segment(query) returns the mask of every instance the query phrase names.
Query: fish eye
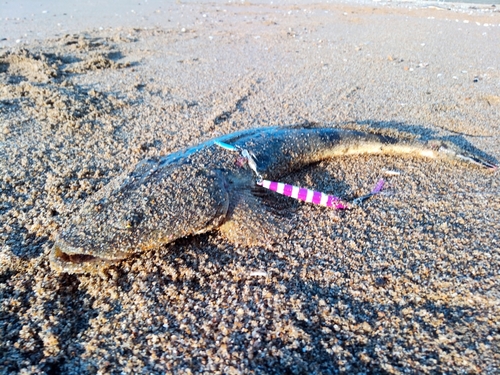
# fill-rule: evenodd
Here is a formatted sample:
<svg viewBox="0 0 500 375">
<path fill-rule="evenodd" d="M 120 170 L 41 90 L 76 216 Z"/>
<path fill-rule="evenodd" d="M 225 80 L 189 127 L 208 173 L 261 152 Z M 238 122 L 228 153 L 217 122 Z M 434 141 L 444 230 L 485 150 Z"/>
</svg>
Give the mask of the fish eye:
<svg viewBox="0 0 500 375">
<path fill-rule="evenodd" d="M 126 229 L 130 229 L 135 228 L 143 221 L 144 217 L 143 213 L 138 211 L 133 211 L 124 215 L 121 221 L 122 227 Z"/>
<path fill-rule="evenodd" d="M 106 198 L 102 198 L 102 199 L 95 203 L 94 208 L 95 211 L 98 212 L 102 211 L 102 210 L 107 203 L 107 199 Z"/>
</svg>

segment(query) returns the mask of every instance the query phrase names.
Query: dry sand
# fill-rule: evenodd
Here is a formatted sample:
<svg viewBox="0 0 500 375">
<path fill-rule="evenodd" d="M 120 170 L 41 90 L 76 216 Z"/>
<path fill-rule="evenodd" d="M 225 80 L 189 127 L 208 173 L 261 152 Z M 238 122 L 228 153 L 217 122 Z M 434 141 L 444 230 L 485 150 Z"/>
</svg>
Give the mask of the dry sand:
<svg viewBox="0 0 500 375">
<path fill-rule="evenodd" d="M 500 158 L 500 12 L 491 7 L 366 3 L 362 4 L 292 5 L 233 3 L 160 5 L 152 1 L 130 8 L 77 11 L 53 5 L 16 16 L 14 6 L 1 11 L 0 96 L 0 373 L 76 374 L 135 373 L 436 373 L 498 373 L 500 366 L 500 187 L 499 174 L 460 164 L 392 157 L 352 157 L 329 161 L 288 176 L 283 180 L 339 194 L 366 192 L 386 168 L 402 173 L 389 179 L 390 193 L 371 200 L 362 209 L 343 214 L 281 199 L 293 231 L 271 249 L 234 247 L 215 232 L 187 238 L 121 263 L 101 276 L 55 274 L 49 267 L 48 256 L 56 233 L 85 199 L 126 168 L 147 156 L 164 154 L 219 135 L 246 128 L 316 121 L 321 124 L 402 131 L 420 138 L 444 138 L 498 162 Z"/>
</svg>

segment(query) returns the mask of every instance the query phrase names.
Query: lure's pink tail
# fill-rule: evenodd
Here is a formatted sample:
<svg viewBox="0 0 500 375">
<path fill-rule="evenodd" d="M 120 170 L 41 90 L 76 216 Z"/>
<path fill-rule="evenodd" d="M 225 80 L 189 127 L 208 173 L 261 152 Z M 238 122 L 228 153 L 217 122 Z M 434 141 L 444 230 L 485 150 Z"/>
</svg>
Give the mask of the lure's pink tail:
<svg viewBox="0 0 500 375">
<path fill-rule="evenodd" d="M 382 179 L 380 179 L 377 183 L 374 188 L 371 192 L 372 196 L 373 195 L 377 194 L 383 189 L 385 181 Z"/>
<path fill-rule="evenodd" d="M 322 193 L 317 191 L 282 183 L 265 180 L 262 180 L 256 183 L 265 188 L 283 195 L 314 204 L 341 210 L 349 208 L 340 198 Z"/>
</svg>

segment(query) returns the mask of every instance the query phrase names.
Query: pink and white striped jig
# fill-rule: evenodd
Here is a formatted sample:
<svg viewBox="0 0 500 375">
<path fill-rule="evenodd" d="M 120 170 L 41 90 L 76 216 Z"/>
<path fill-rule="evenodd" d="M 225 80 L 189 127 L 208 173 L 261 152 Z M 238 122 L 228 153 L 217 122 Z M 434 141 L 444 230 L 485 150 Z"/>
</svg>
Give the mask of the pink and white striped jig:
<svg viewBox="0 0 500 375">
<path fill-rule="evenodd" d="M 289 197 L 309 203 L 328 207 L 339 210 L 344 210 L 350 207 L 343 201 L 340 198 L 317 191 L 292 185 L 262 179 L 262 180 L 256 182 L 256 184 L 270 190 Z"/>
<path fill-rule="evenodd" d="M 301 187 L 263 179 L 257 170 L 257 166 L 254 154 L 245 149 L 241 149 L 237 147 L 218 141 L 214 144 L 227 150 L 240 153 L 240 158 L 237 163 L 239 165 L 247 164 L 256 176 L 256 184 L 271 191 L 305 202 L 332 208 L 338 210 L 345 210 L 351 208 L 348 204 L 340 198 L 317 191 Z M 385 181 L 380 179 L 370 193 L 361 197 L 355 199 L 350 203 L 353 205 L 359 205 L 367 199 L 377 194 L 383 189 Z"/>
</svg>

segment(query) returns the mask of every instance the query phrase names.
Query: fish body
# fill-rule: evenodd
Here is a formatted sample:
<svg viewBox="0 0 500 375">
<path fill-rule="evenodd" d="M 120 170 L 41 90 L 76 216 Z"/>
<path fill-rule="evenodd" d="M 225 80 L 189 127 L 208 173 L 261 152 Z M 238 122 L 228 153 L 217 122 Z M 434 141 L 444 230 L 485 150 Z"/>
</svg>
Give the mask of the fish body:
<svg viewBox="0 0 500 375">
<path fill-rule="evenodd" d="M 334 128 L 315 128 L 306 127 L 276 127 L 247 130 L 223 136 L 162 157 L 143 160 L 133 168 L 112 180 L 109 184 L 91 196 L 57 236 L 50 257 L 52 269 L 72 273 L 96 272 L 105 265 L 124 259 L 135 253 L 154 249 L 183 237 L 217 229 L 231 241 L 245 245 L 257 245 L 272 238 L 272 223 L 269 214 L 252 193 L 256 184 L 255 175 L 252 170 L 235 165 L 231 149 L 221 149 L 220 144 L 230 145 L 236 150 L 250 150 L 257 163 L 258 172 L 266 179 L 277 181 L 279 177 L 312 163 L 338 156 L 358 154 L 408 154 L 434 158 L 448 158 L 467 161 L 491 168 L 497 168 L 490 163 L 442 142 L 427 145 L 410 141 L 404 141 L 381 135 Z"/>
</svg>

